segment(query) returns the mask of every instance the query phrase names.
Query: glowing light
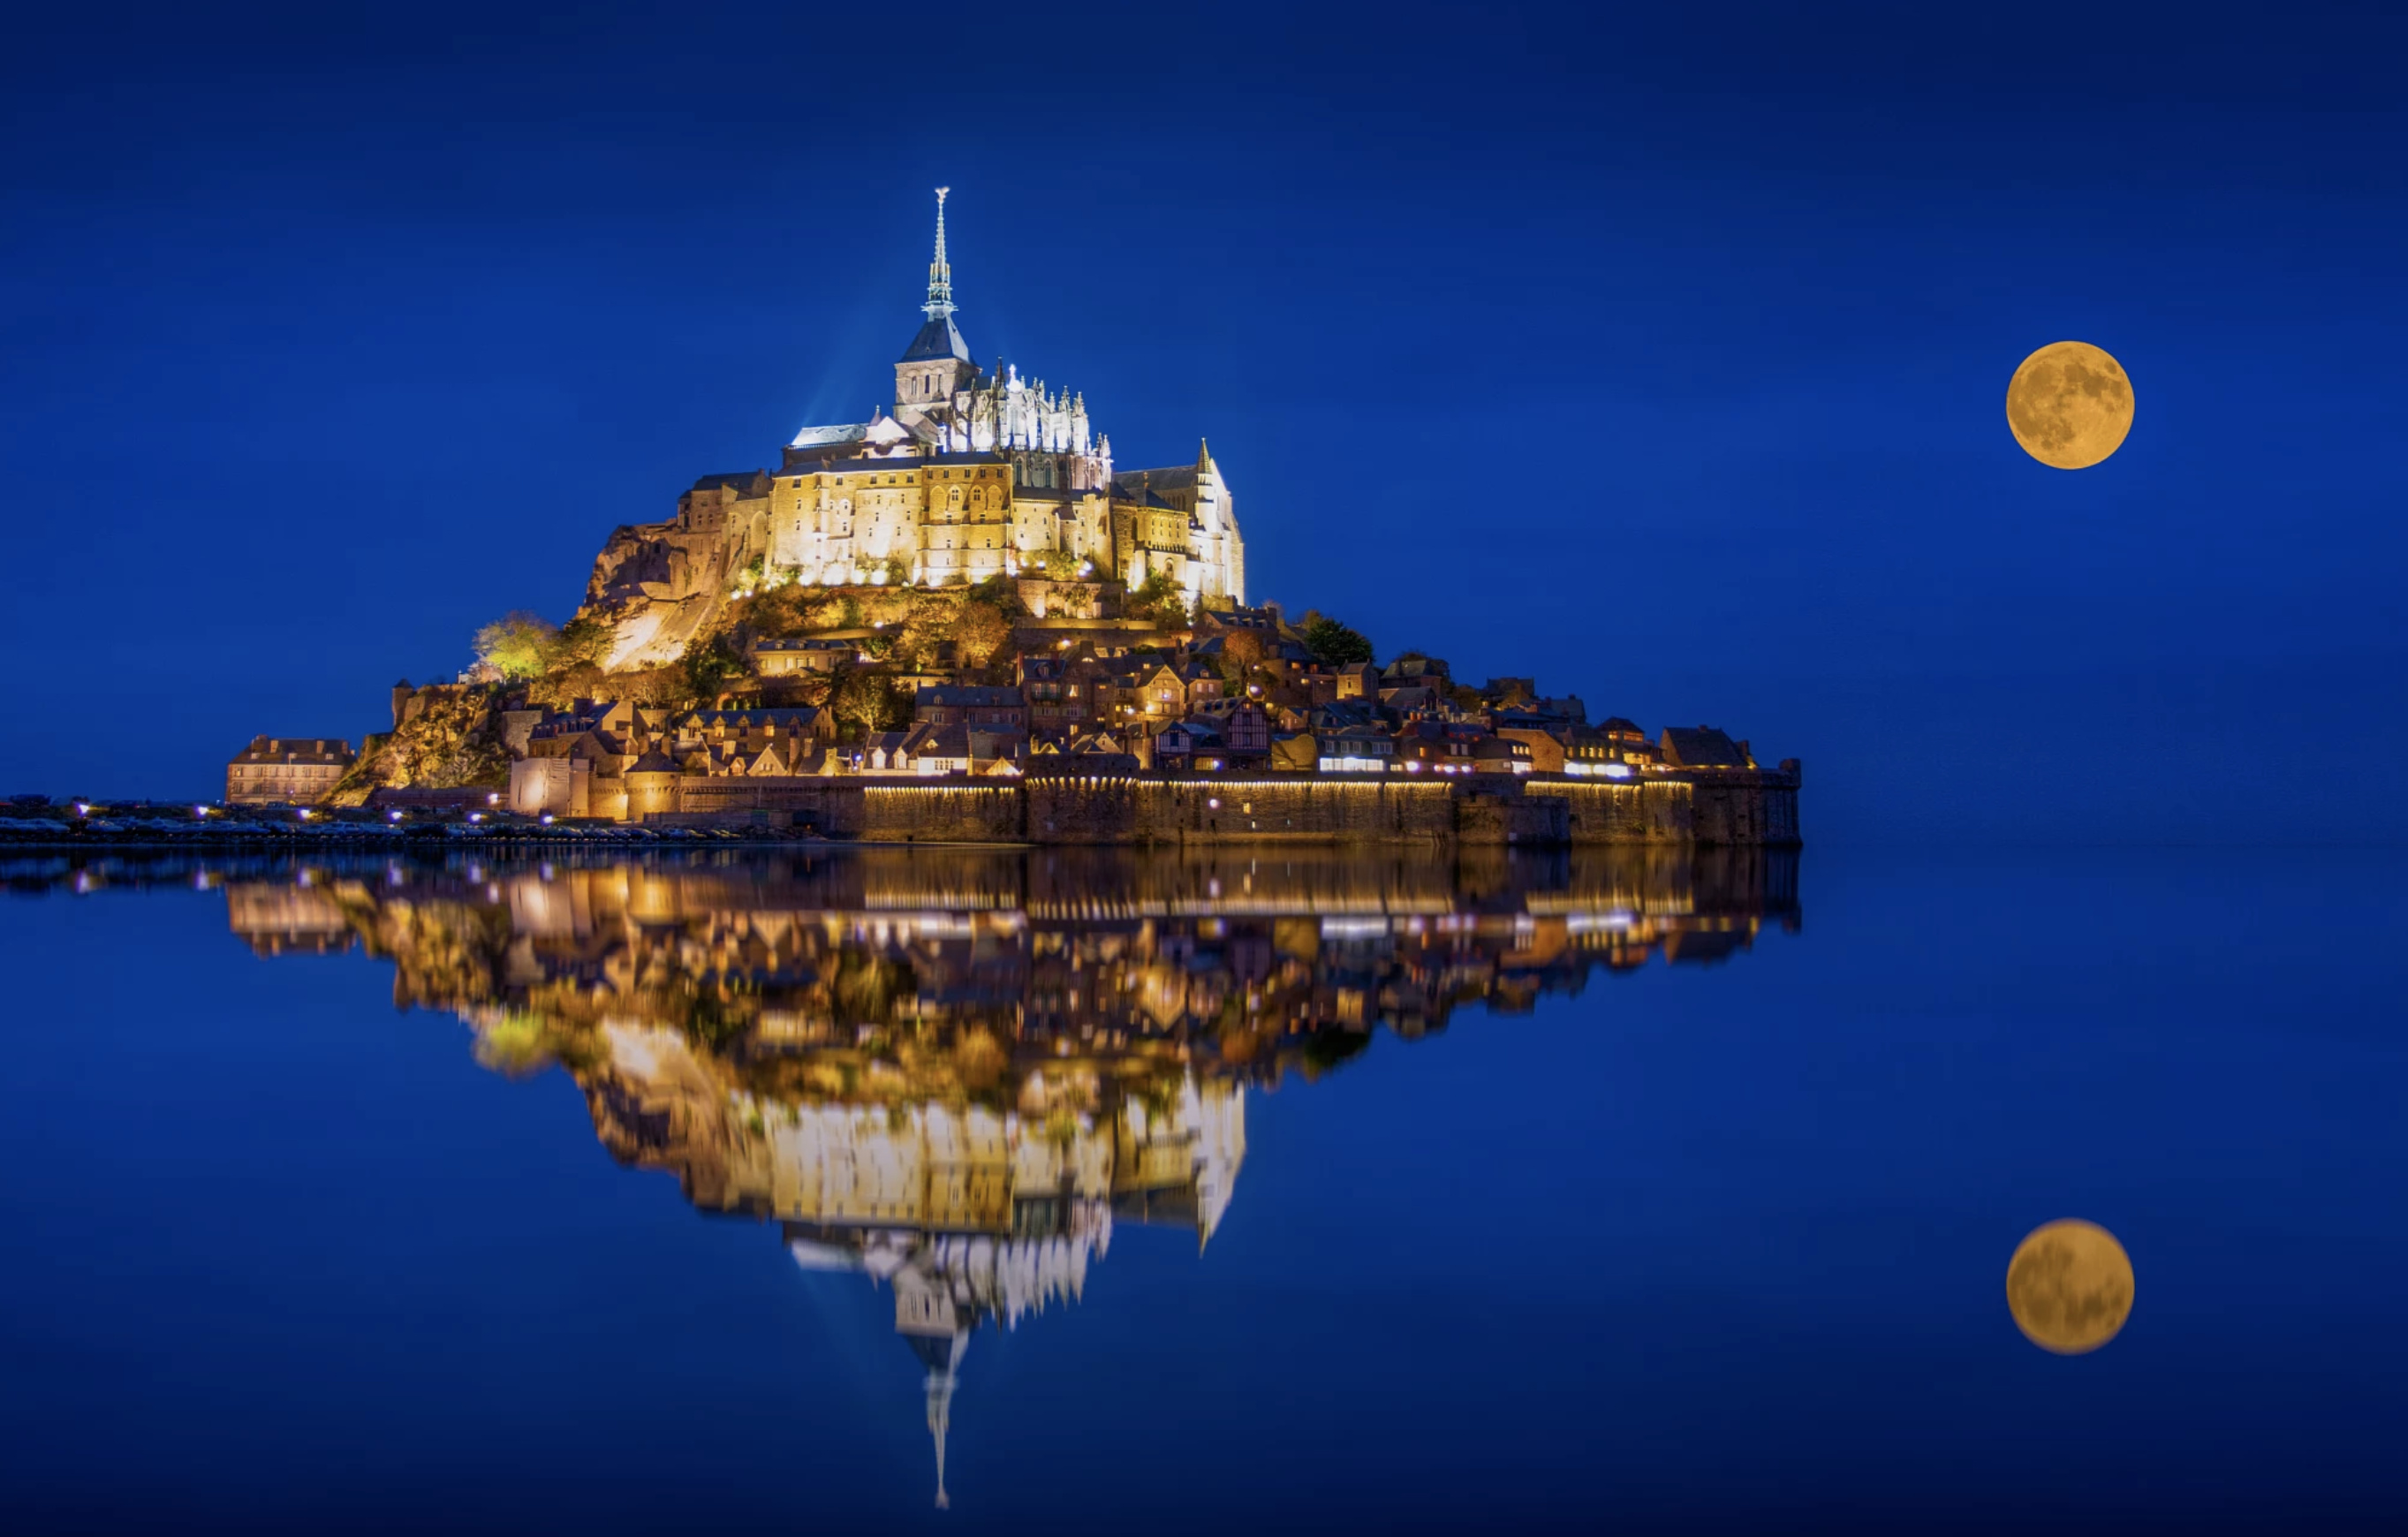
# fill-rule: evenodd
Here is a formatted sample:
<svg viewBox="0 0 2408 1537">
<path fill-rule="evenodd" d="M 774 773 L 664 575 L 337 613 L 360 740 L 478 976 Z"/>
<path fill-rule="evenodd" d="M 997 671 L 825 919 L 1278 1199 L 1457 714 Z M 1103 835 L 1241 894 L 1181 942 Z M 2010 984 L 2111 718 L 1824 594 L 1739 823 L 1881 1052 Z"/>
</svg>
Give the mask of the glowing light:
<svg viewBox="0 0 2408 1537">
<path fill-rule="evenodd" d="M 553 815 L 550 813 L 544 813 L 540 820 L 542 826 L 552 826 L 555 820 Z"/>
<path fill-rule="evenodd" d="M 91 810 L 90 802 L 78 801 L 74 808 L 76 814 L 79 816 L 88 815 Z"/>
<path fill-rule="evenodd" d="M 390 821 L 397 823 L 403 820 L 404 812 L 400 810 L 396 809 L 389 812 L 388 816 Z"/>
<path fill-rule="evenodd" d="M 1627 764 L 1618 763 L 1612 763 L 1604 766 L 1603 770 L 1605 777 L 1615 779 L 1627 779 L 1633 776 L 1633 770 Z"/>
</svg>

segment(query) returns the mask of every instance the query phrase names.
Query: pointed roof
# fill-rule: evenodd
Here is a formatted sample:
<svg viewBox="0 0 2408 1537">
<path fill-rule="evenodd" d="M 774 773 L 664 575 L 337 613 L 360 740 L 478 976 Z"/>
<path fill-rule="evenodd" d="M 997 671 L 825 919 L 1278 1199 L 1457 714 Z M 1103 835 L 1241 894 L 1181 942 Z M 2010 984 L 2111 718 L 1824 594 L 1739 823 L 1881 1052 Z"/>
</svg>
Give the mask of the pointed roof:
<svg viewBox="0 0 2408 1537">
<path fill-rule="evenodd" d="M 950 188 L 939 188 L 934 259 L 930 265 L 926 300 L 922 307 L 927 319 L 898 361 L 906 363 L 950 357 L 967 363 L 973 361 L 962 334 L 953 319 L 954 309 L 951 288 L 951 272 L 944 229 L 944 201 Z"/>
<path fill-rule="evenodd" d="M 949 357 L 964 362 L 972 361 L 967 342 L 949 312 L 943 316 L 930 318 L 917 332 L 899 362 L 924 361 Z"/>
</svg>

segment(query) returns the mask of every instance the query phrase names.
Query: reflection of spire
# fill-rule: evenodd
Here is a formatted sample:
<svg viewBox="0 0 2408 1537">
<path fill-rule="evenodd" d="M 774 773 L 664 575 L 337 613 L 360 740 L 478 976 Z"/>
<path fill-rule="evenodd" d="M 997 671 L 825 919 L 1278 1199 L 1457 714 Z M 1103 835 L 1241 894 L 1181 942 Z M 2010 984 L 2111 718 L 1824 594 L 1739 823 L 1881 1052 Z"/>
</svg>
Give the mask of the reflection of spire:
<svg viewBox="0 0 2408 1537">
<path fill-rule="evenodd" d="M 951 1400 L 957 1378 L 948 1370 L 941 1372 L 932 1372 L 927 1380 L 927 1422 L 934 1441 L 937 1475 L 935 1503 L 938 1508 L 949 1508 L 950 1501 L 945 1486 L 945 1459 Z"/>
<path fill-rule="evenodd" d="M 947 254 L 944 223 L 944 202 L 950 188 L 940 187 L 936 190 L 938 204 L 934 259 L 930 266 L 926 303 L 923 311 L 932 320 L 950 316 L 954 309 L 951 296 L 950 266 Z"/>
<path fill-rule="evenodd" d="M 949 1428 L 951 1401 L 958 1380 L 958 1365 L 965 1353 L 969 1336 L 967 1329 L 954 1333 L 941 1360 L 929 1358 L 937 1354 L 934 1349 L 922 1350 L 923 1357 L 929 1360 L 930 1369 L 925 1382 L 927 1425 L 934 1443 L 937 1476 L 936 1507 L 948 1509 L 951 1501 L 945 1485 L 946 1443 Z"/>
</svg>

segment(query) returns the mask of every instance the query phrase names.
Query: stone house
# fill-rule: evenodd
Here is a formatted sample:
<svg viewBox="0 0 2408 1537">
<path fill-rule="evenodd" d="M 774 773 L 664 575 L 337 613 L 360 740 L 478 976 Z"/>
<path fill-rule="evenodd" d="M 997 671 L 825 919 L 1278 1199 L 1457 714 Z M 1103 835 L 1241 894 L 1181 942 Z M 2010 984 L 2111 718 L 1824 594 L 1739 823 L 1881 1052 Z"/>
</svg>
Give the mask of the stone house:
<svg viewBox="0 0 2408 1537">
<path fill-rule="evenodd" d="M 1227 754 L 1221 733 L 1205 719 L 1188 719 L 1174 722 L 1154 736 L 1153 746 L 1154 767 L 1159 769 L 1215 770 L 1226 766 Z"/>
<path fill-rule="evenodd" d="M 1382 689 L 1412 684 L 1426 684 L 1441 693 L 1451 687 L 1451 670 L 1444 659 L 1410 654 L 1390 663 L 1380 674 Z"/>
<path fill-rule="evenodd" d="M 1075 731 L 1087 718 L 1093 692 L 1071 664 L 1058 657 L 1023 657 L 1018 666 L 1021 691 L 1026 706 L 1026 725 L 1032 734 L 1042 737 L 1060 737 Z"/>
<path fill-rule="evenodd" d="M 832 673 L 842 664 L 859 657 L 855 641 L 810 637 L 760 639 L 753 641 L 749 654 L 756 674 L 766 678 L 809 673 Z"/>
<path fill-rule="evenodd" d="M 914 697 L 914 724 L 941 726 L 976 725 L 1026 731 L 1029 718 L 1028 705 L 1021 689 L 1006 686 L 952 684 L 919 688 Z"/>
<path fill-rule="evenodd" d="M 1472 745 L 1473 772 L 1524 774 L 1533 771 L 1535 755 L 1526 742 L 1491 734 L 1482 738 Z"/>
<path fill-rule="evenodd" d="M 340 739 L 288 739 L 258 737 L 228 761 L 225 799 L 228 804 L 250 805 L 287 804 L 309 806 L 323 798 L 349 770 L 358 755 L 348 741 Z"/>
<path fill-rule="evenodd" d="M 1411 773 L 1468 774 L 1475 771 L 1477 745 L 1491 735 L 1477 725 L 1430 720 L 1408 722 L 1394 737 L 1397 766 Z"/>
<path fill-rule="evenodd" d="M 1322 772 L 1386 773 L 1396 763 L 1397 739 L 1385 726 L 1367 722 L 1352 722 L 1316 732 L 1317 754 L 1313 767 Z"/>
<path fill-rule="evenodd" d="M 1224 698 L 1201 702 L 1191 713 L 1190 719 L 1209 722 L 1220 734 L 1232 758 L 1256 757 L 1268 752 L 1271 725 L 1268 711 L 1254 700 Z"/>
<path fill-rule="evenodd" d="M 844 749 L 844 760 L 853 771 L 866 774 L 900 774 L 911 772 L 907 744 L 914 733 L 908 731 L 868 732 L 861 741 Z"/>
<path fill-rule="evenodd" d="M 968 728 L 963 725 L 923 723 L 913 728 L 901 754 L 912 773 L 923 775 L 970 772 L 971 757 Z"/>
<path fill-rule="evenodd" d="M 1693 728 L 1666 727 L 1658 740 L 1658 751 L 1666 767 L 1689 769 L 1752 769 L 1757 767 L 1744 740 L 1735 742 L 1720 729 L 1702 725 Z"/>
</svg>

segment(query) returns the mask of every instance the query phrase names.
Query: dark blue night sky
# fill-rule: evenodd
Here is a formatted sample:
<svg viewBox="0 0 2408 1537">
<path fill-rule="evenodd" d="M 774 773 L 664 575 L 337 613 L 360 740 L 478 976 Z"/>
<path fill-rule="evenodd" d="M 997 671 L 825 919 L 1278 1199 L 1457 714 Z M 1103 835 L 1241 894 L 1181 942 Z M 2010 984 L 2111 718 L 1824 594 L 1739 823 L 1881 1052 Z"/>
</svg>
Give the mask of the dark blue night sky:
<svg viewBox="0 0 2408 1537">
<path fill-rule="evenodd" d="M 6 635 L 14 668 L 0 790 L 194 795 L 250 735 L 378 729 L 387 683 L 457 669 L 475 625 L 514 606 L 566 618 L 610 527 L 665 516 L 695 476 L 764 465 L 804 421 L 859 419 L 917 322 L 933 184 L 948 183 L 961 322 L 976 353 L 1083 391 L 1124 466 L 1189 462 L 1204 435 L 1236 488 L 1254 595 L 1340 613 L 1390 651 L 1418 644 L 1473 676 L 1526 671 L 1648 725 L 1711 721 L 1807 765 L 1809 836 L 2312 841 L 2408 832 L 2408 803 L 2364 788 L 2402 749 L 2401 342 L 2408 312 L 2408 15 L 2395 7 L 1852 6 L 1327 10 L 1216 7 L 776 7 L 264 9 L 85 7 L 14 22 L 0 63 L 0 469 L 10 522 Z M 2138 424 L 2114 460 L 2071 475 L 2028 461 L 2002 423 L 2007 375 L 2031 348 L 2068 337 L 2108 347 L 2135 381 Z"/>
</svg>

